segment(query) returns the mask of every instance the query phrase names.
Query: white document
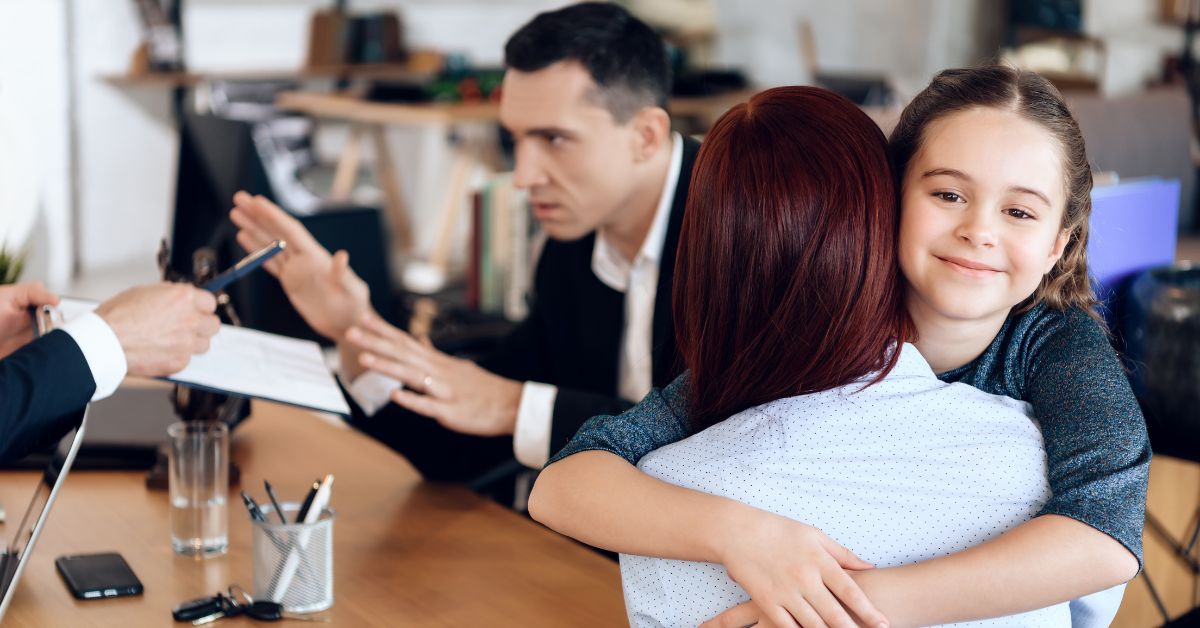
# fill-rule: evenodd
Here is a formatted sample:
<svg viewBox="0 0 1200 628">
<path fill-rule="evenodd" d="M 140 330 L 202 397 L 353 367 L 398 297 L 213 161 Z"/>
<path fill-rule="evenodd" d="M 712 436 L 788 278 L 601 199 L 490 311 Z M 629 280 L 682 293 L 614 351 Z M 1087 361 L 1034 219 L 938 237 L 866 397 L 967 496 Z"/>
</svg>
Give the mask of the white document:
<svg viewBox="0 0 1200 628">
<path fill-rule="evenodd" d="M 205 354 L 193 356 L 186 369 L 163 379 L 173 382 L 217 392 L 263 399 L 349 416 L 350 410 L 334 377 L 325 364 L 321 349 L 317 343 L 230 325 L 222 324 L 219 332 L 212 338 L 210 350 Z M 93 310 L 98 304 L 93 302 L 64 298 L 59 306 L 66 321 L 81 312 Z"/>
<path fill-rule="evenodd" d="M 210 350 L 204 354 L 195 356 L 184 370 L 168 377 L 168 381 L 234 394 L 265 399 L 348 416 L 350 410 L 332 374 L 325 365 L 318 343 L 223 324 L 218 334 L 213 337 Z"/>
</svg>

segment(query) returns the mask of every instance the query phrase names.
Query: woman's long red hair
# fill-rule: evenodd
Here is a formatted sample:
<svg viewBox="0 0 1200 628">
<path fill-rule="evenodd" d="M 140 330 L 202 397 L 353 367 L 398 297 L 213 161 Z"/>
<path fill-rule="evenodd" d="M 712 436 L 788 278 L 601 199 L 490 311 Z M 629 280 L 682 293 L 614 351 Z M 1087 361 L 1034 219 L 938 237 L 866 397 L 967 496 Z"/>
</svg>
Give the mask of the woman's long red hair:
<svg viewBox="0 0 1200 628">
<path fill-rule="evenodd" d="M 765 91 L 721 116 L 702 144 L 693 172 L 675 272 L 673 311 L 681 357 L 692 376 L 691 404 L 692 426 L 696 432 L 744 409 L 776 399 L 838 387 L 878 371 L 880 379 L 894 364 L 898 353 L 888 350 L 892 341 L 909 337 L 910 326 L 903 304 L 903 288 L 896 255 L 898 215 L 884 136 L 876 124 L 851 102 L 824 89 L 809 87 L 782 87 Z"/>
</svg>

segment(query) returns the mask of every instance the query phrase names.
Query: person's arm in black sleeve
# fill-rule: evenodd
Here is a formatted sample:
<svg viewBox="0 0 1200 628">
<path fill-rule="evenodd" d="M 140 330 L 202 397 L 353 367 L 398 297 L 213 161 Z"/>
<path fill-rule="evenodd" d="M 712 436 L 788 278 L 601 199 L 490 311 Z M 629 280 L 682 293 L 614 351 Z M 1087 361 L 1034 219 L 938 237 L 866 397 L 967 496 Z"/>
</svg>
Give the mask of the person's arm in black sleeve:
<svg viewBox="0 0 1200 628">
<path fill-rule="evenodd" d="M 95 382 L 84 355 L 74 340 L 64 331 L 54 331 L 29 343 L 0 361 L 0 462 L 10 462 L 54 441 L 80 421 L 79 411 L 85 407 L 95 392 Z"/>
</svg>

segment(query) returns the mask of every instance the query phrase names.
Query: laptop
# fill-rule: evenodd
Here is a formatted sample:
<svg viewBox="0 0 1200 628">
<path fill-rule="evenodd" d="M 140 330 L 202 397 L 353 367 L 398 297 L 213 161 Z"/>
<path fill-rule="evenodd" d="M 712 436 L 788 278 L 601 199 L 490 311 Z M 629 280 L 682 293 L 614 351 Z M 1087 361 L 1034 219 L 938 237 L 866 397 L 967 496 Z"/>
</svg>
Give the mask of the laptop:
<svg viewBox="0 0 1200 628">
<path fill-rule="evenodd" d="M 159 459 L 159 450 L 169 442 L 167 426 L 180 420 L 170 399 L 171 390 L 168 386 L 144 387 L 122 385 L 111 397 L 91 403 L 89 407 L 90 426 L 73 466 L 76 471 L 95 470 L 150 470 Z M 0 468 L 27 469 L 43 469 L 56 452 L 49 450 L 32 452 L 21 459 L 0 464 Z M 243 403 L 237 411 L 226 418 L 231 431 L 248 415 L 249 403 Z"/>
<path fill-rule="evenodd" d="M 51 507 L 73 464 L 84 438 L 88 412 L 85 407 L 82 420 L 78 426 L 62 438 L 36 489 L 32 500 L 22 519 L 19 526 L 0 556 L 0 592 L 4 593 L 0 606 L 0 620 L 2 620 L 13 598 L 21 575 L 28 562 L 37 540 L 47 521 Z"/>
</svg>

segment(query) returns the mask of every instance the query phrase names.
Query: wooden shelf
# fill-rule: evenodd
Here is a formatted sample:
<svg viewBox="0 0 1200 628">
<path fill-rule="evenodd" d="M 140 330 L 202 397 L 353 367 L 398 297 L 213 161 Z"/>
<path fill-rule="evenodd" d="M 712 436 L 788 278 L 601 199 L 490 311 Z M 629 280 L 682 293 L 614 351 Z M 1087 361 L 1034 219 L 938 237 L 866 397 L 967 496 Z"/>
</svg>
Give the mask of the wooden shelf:
<svg viewBox="0 0 1200 628">
<path fill-rule="evenodd" d="M 403 80 L 421 81 L 431 78 L 432 72 L 418 70 L 407 64 L 373 64 L 369 65 L 342 65 L 289 69 L 199 73 L 186 72 L 101 75 L 101 80 L 114 86 L 126 88 L 136 87 L 157 88 L 189 87 L 197 84 L 214 81 L 253 81 L 292 80 L 297 81 L 346 78 L 354 79 Z"/>
<path fill-rule="evenodd" d="M 477 103 L 445 103 L 441 102 L 419 103 L 396 103 L 367 101 L 356 96 L 347 94 L 298 91 L 287 91 L 279 94 L 275 103 L 279 109 L 304 113 L 313 116 L 373 124 L 428 125 L 440 125 L 464 122 L 491 122 L 498 120 L 498 105 L 489 102 Z"/>
</svg>

